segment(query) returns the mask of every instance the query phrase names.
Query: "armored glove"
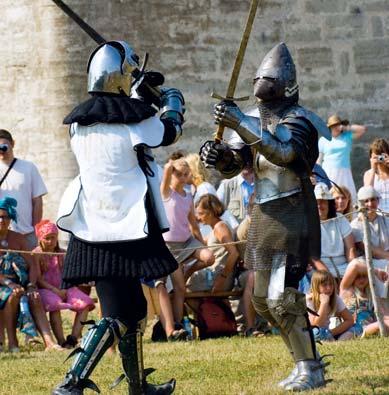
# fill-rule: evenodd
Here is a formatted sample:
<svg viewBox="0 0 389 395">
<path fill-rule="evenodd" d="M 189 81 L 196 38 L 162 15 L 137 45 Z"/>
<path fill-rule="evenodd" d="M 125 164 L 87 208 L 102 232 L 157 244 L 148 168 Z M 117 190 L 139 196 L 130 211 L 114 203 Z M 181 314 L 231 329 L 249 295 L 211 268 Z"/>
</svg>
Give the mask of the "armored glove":
<svg viewBox="0 0 389 395">
<path fill-rule="evenodd" d="M 142 81 L 136 89 L 138 95 L 142 98 L 144 102 L 151 104 L 159 105 L 159 97 L 155 95 L 149 87 L 155 88 L 153 87 L 161 86 L 164 82 L 164 77 L 161 73 L 149 70 L 144 73 Z"/>
<path fill-rule="evenodd" d="M 235 130 L 237 129 L 242 120 L 245 116 L 236 104 L 230 101 L 223 101 L 214 106 L 214 115 L 215 123 Z"/>
<path fill-rule="evenodd" d="M 211 140 L 207 141 L 201 146 L 199 154 L 201 159 L 207 168 L 215 168 L 218 170 L 223 170 L 231 164 L 234 158 L 232 150 L 224 143 L 217 143 Z"/>
</svg>

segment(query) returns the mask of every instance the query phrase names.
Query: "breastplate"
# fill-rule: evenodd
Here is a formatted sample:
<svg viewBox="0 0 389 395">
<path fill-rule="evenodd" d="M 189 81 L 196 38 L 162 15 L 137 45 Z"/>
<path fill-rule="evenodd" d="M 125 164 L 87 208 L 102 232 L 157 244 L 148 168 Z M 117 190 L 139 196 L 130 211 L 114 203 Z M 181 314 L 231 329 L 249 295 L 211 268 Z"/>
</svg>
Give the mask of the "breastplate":
<svg viewBox="0 0 389 395">
<path fill-rule="evenodd" d="M 276 199 L 291 195 L 301 191 L 301 183 L 299 177 L 291 170 L 285 167 L 279 166 L 274 164 L 269 161 L 262 155 L 258 152 L 254 152 L 255 189 L 256 198 L 254 202 L 261 204 Z M 280 140 L 284 142 L 290 140 L 291 136 L 285 129 L 275 127 L 274 129 L 269 125 L 269 130 Z"/>
</svg>

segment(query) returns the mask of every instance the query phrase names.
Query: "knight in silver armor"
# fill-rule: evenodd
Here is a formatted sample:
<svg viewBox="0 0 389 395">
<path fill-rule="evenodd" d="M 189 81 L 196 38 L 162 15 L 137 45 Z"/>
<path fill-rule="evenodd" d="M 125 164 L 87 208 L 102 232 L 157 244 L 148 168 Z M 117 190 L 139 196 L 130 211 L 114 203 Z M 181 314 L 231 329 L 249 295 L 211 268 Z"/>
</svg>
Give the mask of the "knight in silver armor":
<svg viewBox="0 0 389 395">
<path fill-rule="evenodd" d="M 200 154 L 207 167 L 214 167 L 229 179 L 239 173 L 247 160 L 249 149 L 255 173 L 255 204 L 252 212 L 245 259 L 246 264 L 255 270 L 255 283 L 252 301 L 257 312 L 280 330 L 281 335 L 295 362 L 295 367 L 289 377 L 278 384 L 286 390 L 304 391 L 325 385 L 324 366 L 316 349 L 306 310 L 305 295 L 297 291 L 299 281 L 305 273 L 309 260 L 320 258 L 320 224 L 312 187 L 309 177 L 318 155 L 318 133 L 330 139 L 330 133 L 325 123 L 314 113 L 298 105 L 299 93 L 294 62 L 286 45 L 280 42 L 266 55 L 257 71 L 254 81 L 254 94 L 257 99 L 258 116 L 251 116 L 244 113 L 231 101 L 223 101 L 215 106 L 214 118 L 216 123 L 232 129 L 238 134 L 244 148 L 208 141 L 201 147 Z"/>
<path fill-rule="evenodd" d="M 80 174 L 70 183 L 61 200 L 59 211 L 58 226 L 71 235 L 64 264 L 62 279 L 64 288 L 93 281 L 100 301 L 102 319 L 92 324 L 79 345 L 71 354 L 74 360 L 63 381 L 54 388 L 51 395 L 83 395 L 87 388 L 101 392 L 90 377 L 106 350 L 117 341 L 124 373 L 116 380 L 115 385 L 124 380 L 128 387 L 127 393 L 131 395 L 171 395 L 176 387 L 174 379 L 158 385 L 149 383 L 147 377 L 154 369 L 144 369 L 142 347 L 143 330 L 141 325 L 147 313 L 147 303 L 142 290 L 141 279 L 150 280 L 164 277 L 177 269 L 177 263 L 166 246 L 162 234 L 169 226 L 165 214 L 159 190 L 158 168 L 152 155 L 152 148 L 173 144 L 181 135 L 181 127 L 184 121 L 184 97 L 178 89 L 163 87 L 156 89 L 164 83 L 162 74 L 139 69 L 138 57 L 125 41 L 110 41 L 99 46 L 92 54 L 88 63 L 88 91 L 91 97 L 74 108 L 72 112 L 65 118 L 64 123 L 70 125 L 70 143 L 78 165 Z M 156 103 L 149 90 L 158 92 L 158 99 Z"/>
</svg>

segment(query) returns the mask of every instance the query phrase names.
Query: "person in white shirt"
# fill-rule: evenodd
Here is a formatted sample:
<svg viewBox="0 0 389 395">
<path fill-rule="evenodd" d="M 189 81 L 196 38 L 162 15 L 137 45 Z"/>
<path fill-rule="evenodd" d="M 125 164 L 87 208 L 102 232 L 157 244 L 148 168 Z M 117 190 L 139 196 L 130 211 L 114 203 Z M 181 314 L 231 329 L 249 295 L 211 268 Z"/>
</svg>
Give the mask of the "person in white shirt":
<svg viewBox="0 0 389 395">
<path fill-rule="evenodd" d="M 315 187 L 315 192 L 321 224 L 321 256 L 320 261 L 324 263 L 335 278 L 342 279 L 348 264 L 356 257 L 355 245 L 350 224 L 345 216 L 337 217 L 336 210 L 335 201 L 327 186 L 322 183 L 318 183 Z"/>
<path fill-rule="evenodd" d="M 26 239 L 28 248 L 31 250 L 37 246 L 37 241 L 34 230 L 34 226 L 42 220 L 43 204 L 42 197 L 47 193 L 47 189 L 39 172 L 35 164 L 26 160 L 15 158 L 13 151 L 15 144 L 11 133 L 4 129 L 0 129 L 0 177 L 3 178 L 0 189 L 0 199 L 8 196 L 14 198 L 18 203 L 18 219 L 17 223 L 13 222 L 10 228 L 14 231 L 23 234 Z M 6 174 L 9 168 L 8 174 Z"/>
</svg>

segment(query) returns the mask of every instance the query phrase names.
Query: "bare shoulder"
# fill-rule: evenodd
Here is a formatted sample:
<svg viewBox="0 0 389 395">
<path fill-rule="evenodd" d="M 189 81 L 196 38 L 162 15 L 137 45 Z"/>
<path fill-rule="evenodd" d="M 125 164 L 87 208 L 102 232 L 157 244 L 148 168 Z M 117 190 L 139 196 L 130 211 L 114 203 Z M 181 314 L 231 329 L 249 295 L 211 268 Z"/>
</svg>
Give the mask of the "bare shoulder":
<svg viewBox="0 0 389 395">
<path fill-rule="evenodd" d="M 25 237 L 23 234 L 13 231 L 9 230 L 7 239 L 9 244 L 9 248 L 14 249 L 24 249 L 26 246 L 26 242 Z"/>
</svg>

